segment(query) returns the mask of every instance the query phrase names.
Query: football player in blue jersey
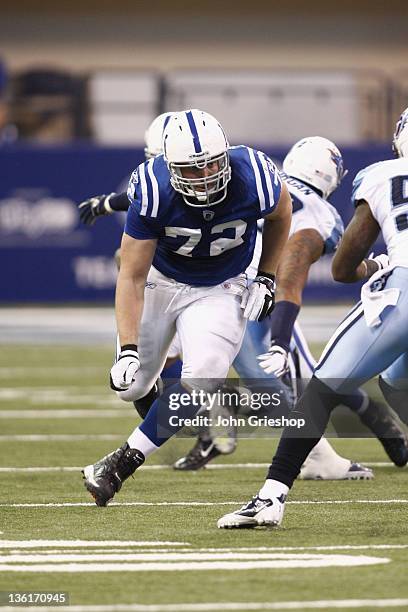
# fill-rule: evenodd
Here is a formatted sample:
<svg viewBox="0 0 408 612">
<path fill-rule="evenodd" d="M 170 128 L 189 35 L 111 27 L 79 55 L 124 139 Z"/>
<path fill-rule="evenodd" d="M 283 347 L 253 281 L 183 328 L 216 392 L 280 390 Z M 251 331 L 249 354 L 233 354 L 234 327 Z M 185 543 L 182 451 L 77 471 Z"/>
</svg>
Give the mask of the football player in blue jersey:
<svg viewBox="0 0 408 612">
<path fill-rule="evenodd" d="M 126 191 L 122 193 L 113 193 L 94 196 L 79 204 L 78 208 L 79 212 L 80 220 L 86 225 L 92 226 L 98 218 L 117 212 L 127 212 L 130 204 Z M 144 140 L 145 144 L 144 151 L 146 160 L 153 158 L 163 153 L 162 146 L 163 132 L 172 114 L 171 112 L 165 112 L 156 117 L 147 128 L 144 135 Z M 176 349 L 175 343 L 173 343 L 170 348 L 168 356 L 166 361 L 165 368 L 161 374 L 161 378 L 175 379 L 180 377 L 182 365 Z M 135 407 L 140 416 L 144 418 L 151 404 L 157 396 L 160 386 L 159 380 L 146 398 L 141 398 L 134 402 Z M 120 249 L 117 249 L 114 256 L 118 269 L 120 265 Z"/>
<path fill-rule="evenodd" d="M 116 292 L 116 313 L 119 343 L 116 362 L 111 370 L 111 385 L 126 402 L 147 396 L 162 369 L 172 339 L 177 330 L 183 351 L 183 368 L 181 381 L 168 387 L 153 403 L 143 423 L 133 431 L 123 446 L 84 470 L 85 485 L 99 506 L 107 505 L 128 477 L 156 450 L 187 423 L 202 405 L 203 393 L 215 392 L 224 380 L 241 344 L 247 320 L 263 320 L 274 307 L 275 275 L 281 253 L 289 234 L 292 206 L 289 193 L 272 161 L 263 153 L 244 146 L 230 147 L 223 129 L 217 120 L 207 113 L 195 109 L 172 114 L 163 136 L 164 153 L 140 165 L 133 173 L 129 184 L 128 195 L 131 202 L 121 246 L 121 263 Z M 262 253 L 257 276 L 248 289 L 245 271 L 252 259 L 257 231 L 257 221 L 264 218 Z"/>
<path fill-rule="evenodd" d="M 342 321 L 323 351 L 311 381 L 292 412 L 293 417 L 302 418 L 305 423 L 304 432 L 297 432 L 289 426 L 284 429 L 277 451 L 270 466 L 265 484 L 251 501 L 240 509 L 222 517 L 218 522 L 219 528 L 255 527 L 259 525 L 279 526 L 282 522 L 286 497 L 306 458 L 323 434 L 333 409 L 339 402 L 339 394 L 349 393 L 376 375 L 381 374 L 380 389 L 403 420 L 407 423 L 406 403 L 408 384 L 408 335 L 400 331 L 406 329 L 408 322 L 408 194 L 408 108 L 397 123 L 392 146 L 399 159 L 382 161 L 363 169 L 354 179 L 352 200 L 356 208 L 354 215 L 345 232 L 333 261 L 332 269 L 334 278 L 341 282 L 366 281 L 361 290 L 361 300 Z M 381 230 L 388 252 L 373 259 L 365 257 Z M 403 403 L 398 401 L 393 393 L 405 395 Z"/>
</svg>

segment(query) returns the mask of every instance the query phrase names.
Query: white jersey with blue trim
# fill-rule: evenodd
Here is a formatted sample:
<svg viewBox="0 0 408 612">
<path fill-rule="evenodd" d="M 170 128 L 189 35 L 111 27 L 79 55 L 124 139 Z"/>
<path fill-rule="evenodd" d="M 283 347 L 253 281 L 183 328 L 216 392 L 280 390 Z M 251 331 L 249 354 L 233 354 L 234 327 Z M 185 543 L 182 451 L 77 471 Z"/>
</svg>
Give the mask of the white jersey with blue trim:
<svg viewBox="0 0 408 612">
<path fill-rule="evenodd" d="M 315 190 L 298 179 L 281 172 L 281 177 L 284 181 L 289 191 L 292 201 L 292 218 L 289 237 L 298 231 L 305 229 L 314 229 L 319 233 L 324 242 L 324 249 L 322 254 L 328 254 L 332 253 L 336 250 L 344 231 L 344 226 L 341 218 L 336 208 L 320 196 Z M 258 236 L 253 259 L 247 271 L 249 278 L 255 278 L 262 249 L 262 242 L 261 238 L 262 230 L 262 222 L 258 222 Z"/>
<path fill-rule="evenodd" d="M 352 199 L 354 204 L 361 200 L 365 200 L 369 204 L 371 212 L 381 228 L 391 265 L 408 267 L 408 158 L 401 158 L 383 161 L 364 168 L 356 176 L 353 183 Z"/>
<path fill-rule="evenodd" d="M 153 266 L 166 276 L 179 282 L 199 286 L 211 286 L 216 285 L 245 271 L 252 258 L 257 232 L 257 220 L 271 213 L 277 205 L 281 192 L 282 184 L 278 170 L 271 160 L 262 152 L 243 146 L 229 148 L 231 175 L 225 200 L 217 205 L 204 208 L 187 205 L 180 194 L 171 187 L 169 169 L 162 154 L 142 164 L 133 172 L 129 185 L 128 194 L 130 203 L 124 232 L 135 239 L 158 239 Z"/>
</svg>

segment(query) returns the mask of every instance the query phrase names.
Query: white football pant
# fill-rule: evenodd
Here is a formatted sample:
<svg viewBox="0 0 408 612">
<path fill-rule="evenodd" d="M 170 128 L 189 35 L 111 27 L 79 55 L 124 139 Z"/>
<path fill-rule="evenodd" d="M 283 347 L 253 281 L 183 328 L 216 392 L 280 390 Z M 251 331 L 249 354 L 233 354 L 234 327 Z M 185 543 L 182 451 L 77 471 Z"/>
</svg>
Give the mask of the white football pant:
<svg viewBox="0 0 408 612">
<path fill-rule="evenodd" d="M 174 281 L 168 278 L 152 267 L 146 283 L 144 307 L 138 342 L 138 347 L 141 366 L 128 390 L 117 393 L 125 401 L 135 401 L 148 393 L 162 371 L 172 341 L 177 331 L 183 356 L 182 379 L 189 380 L 193 387 L 196 378 L 199 387 L 204 379 L 214 379 L 216 387 L 226 378 L 230 367 L 241 345 L 246 324 L 240 304 L 242 295 L 247 287 L 246 275 L 242 274 L 213 287 L 196 287 Z"/>
</svg>

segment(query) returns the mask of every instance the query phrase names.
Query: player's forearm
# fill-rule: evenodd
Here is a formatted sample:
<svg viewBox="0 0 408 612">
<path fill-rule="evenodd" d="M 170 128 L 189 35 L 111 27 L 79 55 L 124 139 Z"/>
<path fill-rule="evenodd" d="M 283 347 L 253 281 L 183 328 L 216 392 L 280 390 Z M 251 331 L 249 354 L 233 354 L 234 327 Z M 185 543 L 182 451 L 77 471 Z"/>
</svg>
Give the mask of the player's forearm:
<svg viewBox="0 0 408 612">
<path fill-rule="evenodd" d="M 276 293 L 276 303 L 283 301 L 288 301 L 294 303 L 300 307 L 302 303 L 303 286 L 301 289 L 300 285 L 291 285 L 290 282 L 283 282 L 279 280 L 279 271 L 278 273 Z"/>
<path fill-rule="evenodd" d="M 118 333 L 121 346 L 132 344 L 138 345 L 138 338 L 139 328 L 143 310 L 145 281 L 142 279 L 137 279 L 119 274 L 116 291 L 116 296 L 115 307 Z"/>
<path fill-rule="evenodd" d="M 259 263 L 258 270 L 270 274 L 276 275 L 280 258 L 289 234 L 290 224 L 290 217 L 285 216 L 283 217 L 272 220 L 274 221 L 265 219 L 262 238 L 262 252 Z"/>
<path fill-rule="evenodd" d="M 258 272 L 270 275 L 276 275 L 277 270 L 280 258 L 288 239 L 292 217 L 292 202 L 289 193 L 285 184 L 283 184 L 281 194 L 277 206 L 274 211 L 264 218 L 264 224 L 262 236 L 262 251 L 258 268 Z"/>
<path fill-rule="evenodd" d="M 126 212 L 128 210 L 130 203 L 126 192 L 118 194 L 115 193 L 110 196 L 109 201 L 109 206 L 112 211 L 122 211 Z"/>
<path fill-rule="evenodd" d="M 362 262 L 357 265 L 354 263 L 344 267 L 336 266 L 333 261 L 333 268 L 332 268 L 334 280 L 345 283 L 352 283 L 365 280 L 378 270 L 377 264 L 365 258 Z"/>
<path fill-rule="evenodd" d="M 278 269 L 276 281 L 277 285 L 276 298 L 276 302 L 285 301 L 291 302 L 301 307 L 303 291 L 306 285 L 310 268 L 321 256 L 324 248 L 324 241 L 318 232 L 314 228 L 298 230 L 290 237 L 283 250 Z"/>
<path fill-rule="evenodd" d="M 353 217 L 346 229 L 332 263 L 332 272 L 334 280 L 345 283 L 350 283 L 364 280 L 373 274 L 378 268 L 376 264 L 363 259 L 375 241 L 380 230 L 378 223 L 373 217 L 368 204 L 363 199 L 360 204 L 356 209 Z"/>
</svg>

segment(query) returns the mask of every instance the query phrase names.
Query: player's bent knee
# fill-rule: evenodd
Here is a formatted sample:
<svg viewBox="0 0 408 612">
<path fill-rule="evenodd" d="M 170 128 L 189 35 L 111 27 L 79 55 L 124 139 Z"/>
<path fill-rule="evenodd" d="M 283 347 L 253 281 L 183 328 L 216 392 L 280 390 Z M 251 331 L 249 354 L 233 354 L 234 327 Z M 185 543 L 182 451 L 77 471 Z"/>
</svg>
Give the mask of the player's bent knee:
<svg viewBox="0 0 408 612">
<path fill-rule="evenodd" d="M 126 390 L 122 391 L 116 391 L 117 396 L 123 401 L 128 402 L 133 402 L 139 399 L 145 397 L 149 392 L 152 386 L 145 386 L 141 387 L 133 384 Z"/>
<path fill-rule="evenodd" d="M 205 359 L 198 364 L 192 364 L 191 366 L 183 367 L 182 378 L 182 385 L 191 388 L 189 389 L 200 388 L 204 388 L 208 391 L 214 391 L 223 383 L 228 374 L 231 364 L 227 358 L 216 356 L 212 356 L 212 358 Z"/>
</svg>

